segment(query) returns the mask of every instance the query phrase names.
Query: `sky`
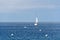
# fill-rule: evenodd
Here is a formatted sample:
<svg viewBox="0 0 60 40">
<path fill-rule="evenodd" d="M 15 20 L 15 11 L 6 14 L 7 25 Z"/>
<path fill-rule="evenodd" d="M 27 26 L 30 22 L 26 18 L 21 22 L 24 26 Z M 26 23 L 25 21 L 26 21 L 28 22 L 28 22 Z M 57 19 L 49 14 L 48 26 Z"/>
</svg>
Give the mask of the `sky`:
<svg viewBox="0 0 60 40">
<path fill-rule="evenodd" d="M 38 17 L 40 23 L 41 22 L 60 22 L 60 0 L 0 0 L 0 22 L 34 22 L 36 17 Z"/>
</svg>

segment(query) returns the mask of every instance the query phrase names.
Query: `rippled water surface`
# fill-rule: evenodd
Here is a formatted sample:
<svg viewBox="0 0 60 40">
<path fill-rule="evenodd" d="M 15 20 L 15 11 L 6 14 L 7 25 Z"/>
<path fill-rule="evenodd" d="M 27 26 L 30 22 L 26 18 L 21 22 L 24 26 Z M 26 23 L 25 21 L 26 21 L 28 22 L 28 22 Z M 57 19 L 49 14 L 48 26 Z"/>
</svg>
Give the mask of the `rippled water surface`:
<svg viewBox="0 0 60 40">
<path fill-rule="evenodd" d="M 60 23 L 40 23 L 36 26 L 34 26 L 34 23 L 0 23 L 0 40 L 60 40 Z"/>
</svg>

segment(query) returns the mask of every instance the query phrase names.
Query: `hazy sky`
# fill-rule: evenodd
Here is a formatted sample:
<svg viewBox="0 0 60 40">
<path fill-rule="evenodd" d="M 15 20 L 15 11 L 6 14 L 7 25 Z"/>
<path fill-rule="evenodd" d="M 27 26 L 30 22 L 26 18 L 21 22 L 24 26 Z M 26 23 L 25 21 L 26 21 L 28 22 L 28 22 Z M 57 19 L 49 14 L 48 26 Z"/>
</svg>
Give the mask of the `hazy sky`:
<svg viewBox="0 0 60 40">
<path fill-rule="evenodd" d="M 40 22 L 60 22 L 60 0 L 0 0 L 0 22 L 34 22 L 36 17 L 37 15 L 38 17 Z"/>
</svg>

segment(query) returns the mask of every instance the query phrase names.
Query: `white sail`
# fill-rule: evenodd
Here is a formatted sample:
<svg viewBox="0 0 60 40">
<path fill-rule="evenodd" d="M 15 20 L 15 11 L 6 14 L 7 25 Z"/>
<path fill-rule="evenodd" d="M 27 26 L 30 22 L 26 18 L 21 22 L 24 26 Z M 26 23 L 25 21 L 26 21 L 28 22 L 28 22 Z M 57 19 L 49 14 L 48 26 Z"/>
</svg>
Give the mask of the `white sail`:
<svg viewBox="0 0 60 40">
<path fill-rule="evenodd" d="M 34 25 L 36 25 L 34 26 L 38 25 L 38 18 L 36 16 L 36 20 Z"/>
<path fill-rule="evenodd" d="M 36 16 L 36 23 L 38 23 L 38 18 Z"/>
</svg>

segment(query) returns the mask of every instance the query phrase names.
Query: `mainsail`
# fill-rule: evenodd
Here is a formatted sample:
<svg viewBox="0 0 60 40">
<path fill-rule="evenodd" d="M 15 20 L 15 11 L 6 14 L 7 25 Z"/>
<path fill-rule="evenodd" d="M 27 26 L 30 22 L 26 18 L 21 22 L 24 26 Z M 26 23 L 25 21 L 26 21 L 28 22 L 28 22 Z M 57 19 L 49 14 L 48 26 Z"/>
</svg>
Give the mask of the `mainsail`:
<svg viewBox="0 0 60 40">
<path fill-rule="evenodd" d="M 36 16 L 36 20 L 34 25 L 38 25 L 38 18 Z"/>
<path fill-rule="evenodd" d="M 36 16 L 36 23 L 38 23 L 38 18 Z"/>
</svg>

